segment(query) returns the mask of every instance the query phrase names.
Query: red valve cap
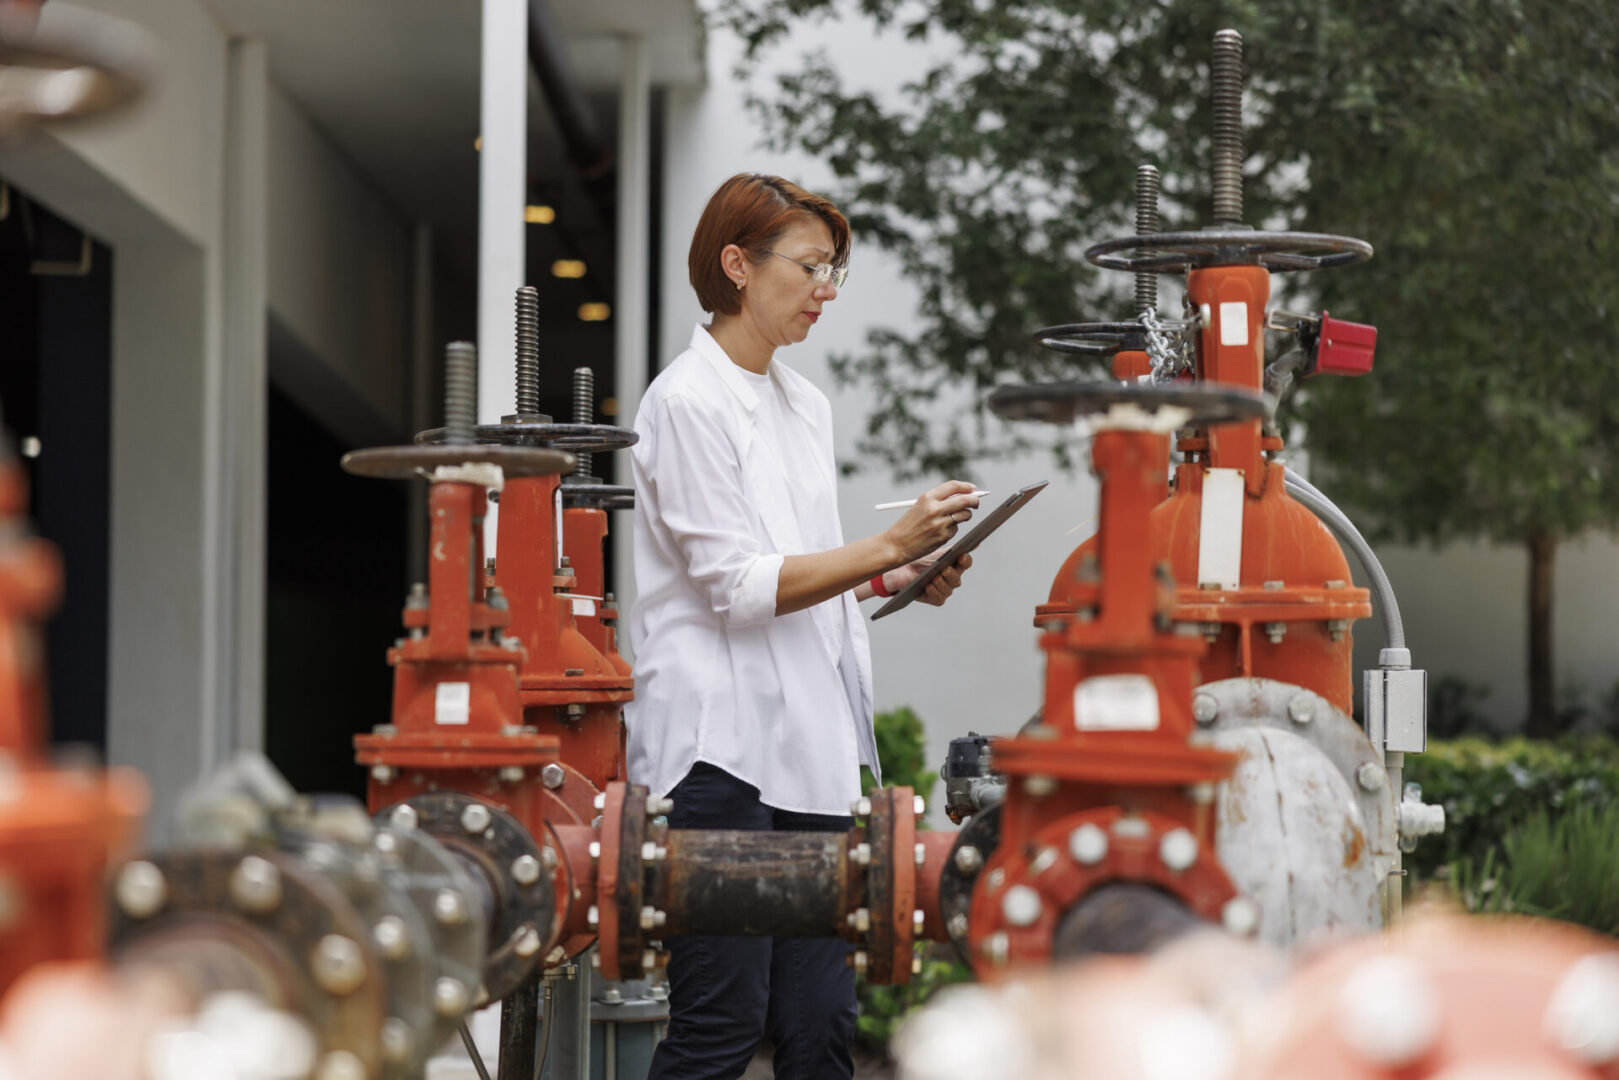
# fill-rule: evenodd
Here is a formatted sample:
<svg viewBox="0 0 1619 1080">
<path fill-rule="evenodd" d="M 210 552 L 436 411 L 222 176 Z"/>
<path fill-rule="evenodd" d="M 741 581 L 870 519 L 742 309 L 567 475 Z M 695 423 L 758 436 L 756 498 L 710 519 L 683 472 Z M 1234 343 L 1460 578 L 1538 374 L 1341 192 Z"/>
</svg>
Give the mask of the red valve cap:
<svg viewBox="0 0 1619 1080">
<path fill-rule="evenodd" d="M 1372 370 L 1377 333 L 1376 327 L 1332 318 L 1324 311 L 1321 320 L 1314 373 L 1344 376 L 1361 376 Z"/>
</svg>

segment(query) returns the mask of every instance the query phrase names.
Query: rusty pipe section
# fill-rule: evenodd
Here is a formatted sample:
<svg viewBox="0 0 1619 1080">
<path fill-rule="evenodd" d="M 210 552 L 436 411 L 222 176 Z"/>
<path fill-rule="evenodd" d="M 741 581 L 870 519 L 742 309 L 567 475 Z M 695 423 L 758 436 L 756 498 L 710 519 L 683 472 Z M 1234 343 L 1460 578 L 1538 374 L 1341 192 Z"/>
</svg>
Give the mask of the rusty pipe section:
<svg viewBox="0 0 1619 1080">
<path fill-rule="evenodd" d="M 863 886 L 851 869 L 850 851 L 858 847 L 851 833 L 708 830 L 671 830 L 664 841 L 668 854 L 654 880 L 649 902 L 666 915 L 666 934 L 756 935 L 812 937 L 839 935 L 845 930 L 847 915 L 861 905 Z"/>
</svg>

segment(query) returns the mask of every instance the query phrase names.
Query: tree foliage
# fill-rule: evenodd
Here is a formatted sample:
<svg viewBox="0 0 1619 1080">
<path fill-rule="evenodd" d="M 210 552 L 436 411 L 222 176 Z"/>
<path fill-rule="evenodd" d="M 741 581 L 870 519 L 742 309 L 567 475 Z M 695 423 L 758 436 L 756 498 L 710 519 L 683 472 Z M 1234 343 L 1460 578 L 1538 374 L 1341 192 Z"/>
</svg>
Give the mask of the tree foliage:
<svg viewBox="0 0 1619 1080">
<path fill-rule="evenodd" d="M 776 144 L 810 152 L 829 164 L 858 236 L 894 251 L 922 297 L 916 323 L 871 330 L 864 351 L 835 360 L 840 378 L 862 386 L 872 399 L 861 455 L 903 475 L 961 473 L 971 460 L 1021 448 L 1040 433 L 1001 425 L 980 408 L 984 390 L 1000 382 L 1074 376 L 1075 361 L 1032 349 L 1028 334 L 1043 324 L 1129 318 L 1130 276 L 1095 270 L 1081 258 L 1088 244 L 1130 232 L 1133 169 L 1147 161 L 1163 170 L 1165 229 L 1206 226 L 1210 200 L 1208 59 L 1213 31 L 1230 25 L 1243 33 L 1249 72 L 1245 218 L 1252 225 L 1360 235 L 1378 247 L 1376 259 L 1359 267 L 1273 279 L 1280 301 L 1320 303 L 1341 317 L 1379 324 L 1378 370 L 1365 380 L 1312 380 L 1293 404 L 1325 483 L 1381 536 L 1439 541 L 1463 534 L 1516 542 L 1537 535 L 1561 537 L 1619 521 L 1619 324 L 1619 5 L 1603 0 L 934 0 L 728 0 L 720 16 L 746 43 L 746 66 L 791 43 L 790 28 L 836 14 L 924 44 L 938 59 L 893 98 L 851 81 L 825 53 L 803 56 L 754 102 Z"/>
</svg>

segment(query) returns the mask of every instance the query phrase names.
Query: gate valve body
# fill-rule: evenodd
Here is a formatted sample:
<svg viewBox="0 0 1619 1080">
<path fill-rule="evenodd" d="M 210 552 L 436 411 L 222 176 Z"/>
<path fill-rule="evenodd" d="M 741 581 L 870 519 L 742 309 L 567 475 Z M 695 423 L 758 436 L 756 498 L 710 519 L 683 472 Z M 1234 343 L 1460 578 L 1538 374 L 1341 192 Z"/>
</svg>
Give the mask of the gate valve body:
<svg viewBox="0 0 1619 1080">
<path fill-rule="evenodd" d="M 1062 955 L 1114 949 L 1122 936 L 1155 942 L 1201 919 L 1219 922 L 1238 895 L 1213 852 L 1215 784 L 1234 768 L 1237 757 L 1199 744 L 1190 703 L 1202 641 L 1173 631 L 1174 583 L 1145 542 L 1159 478 L 1168 466 L 1168 434 L 1188 421 L 1230 422 L 1261 414 L 1264 400 L 1256 395 L 1174 387 L 1074 383 L 1004 388 L 991 396 L 990 407 L 1002 417 L 1066 423 L 1085 416 L 1096 433 L 1091 458 L 1102 488 L 1097 556 L 1084 564 L 1074 584 L 1072 616 L 1047 622 L 1040 644 L 1048 659 L 1042 716 L 1016 737 L 992 742 L 995 769 L 1009 778 L 993 853 L 976 873 L 967 919 L 969 960 L 980 975 L 991 978 Z M 1173 899 L 1167 906 L 1121 898 L 1119 886 L 1152 889 Z"/>
</svg>

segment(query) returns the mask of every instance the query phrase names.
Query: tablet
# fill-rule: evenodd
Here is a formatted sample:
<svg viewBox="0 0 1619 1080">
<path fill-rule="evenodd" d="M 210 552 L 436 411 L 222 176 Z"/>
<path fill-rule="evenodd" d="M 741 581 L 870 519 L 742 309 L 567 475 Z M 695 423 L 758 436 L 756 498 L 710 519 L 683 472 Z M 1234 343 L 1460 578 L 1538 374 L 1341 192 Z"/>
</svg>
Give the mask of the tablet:
<svg viewBox="0 0 1619 1080">
<path fill-rule="evenodd" d="M 872 615 L 873 620 L 880 619 L 907 606 L 925 591 L 929 583 L 964 554 L 972 551 L 1014 514 L 1047 486 L 1048 481 L 1040 481 L 1018 489 L 964 535 L 958 537 L 950 547 L 940 558 Z"/>
</svg>

